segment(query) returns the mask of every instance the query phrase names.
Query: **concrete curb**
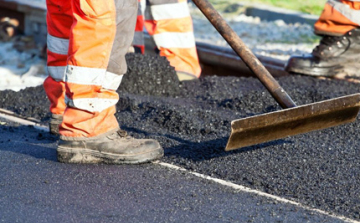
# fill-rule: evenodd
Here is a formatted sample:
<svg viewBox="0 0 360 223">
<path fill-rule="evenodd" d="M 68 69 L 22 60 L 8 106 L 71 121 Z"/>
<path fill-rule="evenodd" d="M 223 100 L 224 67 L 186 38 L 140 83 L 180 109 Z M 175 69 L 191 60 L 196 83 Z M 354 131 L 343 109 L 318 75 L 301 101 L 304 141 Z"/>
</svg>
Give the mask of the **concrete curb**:
<svg viewBox="0 0 360 223">
<path fill-rule="evenodd" d="M 260 20 L 273 21 L 281 19 L 286 23 L 303 23 L 307 24 L 312 25 L 317 21 L 318 17 L 319 16 L 315 15 L 304 14 L 296 11 L 279 8 L 273 7 L 256 6 L 250 5 L 251 6 L 247 6 L 245 11 L 245 15 L 249 16 L 258 17 L 262 19 Z"/>
<path fill-rule="evenodd" d="M 258 17 L 262 20 L 267 21 L 283 20 L 286 23 L 300 23 L 312 25 L 316 22 L 319 16 L 307 14 L 296 11 L 267 5 L 263 5 L 251 3 L 242 2 L 238 3 L 230 4 L 223 12 L 228 13 L 238 12 L 239 14 L 243 14 L 247 16 Z"/>
</svg>

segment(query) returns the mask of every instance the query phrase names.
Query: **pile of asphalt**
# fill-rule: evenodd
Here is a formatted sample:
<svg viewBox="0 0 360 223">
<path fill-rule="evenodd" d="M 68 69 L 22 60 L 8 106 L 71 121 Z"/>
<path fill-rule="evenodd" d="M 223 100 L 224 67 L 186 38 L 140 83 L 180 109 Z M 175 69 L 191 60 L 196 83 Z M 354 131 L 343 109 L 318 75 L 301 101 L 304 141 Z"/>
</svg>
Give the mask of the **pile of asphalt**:
<svg viewBox="0 0 360 223">
<path fill-rule="evenodd" d="M 249 78 L 207 76 L 195 81 L 177 82 L 174 71 L 165 60 L 148 56 L 129 54 L 127 58 L 129 70 L 119 90 L 120 98 L 116 115 L 121 127 L 135 137 L 144 138 L 153 138 L 159 140 L 165 150 L 165 156 L 162 161 L 175 164 L 187 169 L 229 181 L 303 203 L 310 206 L 358 220 L 360 219 L 360 164 L 359 120 L 346 125 L 282 139 L 229 152 L 223 152 L 230 132 L 230 124 L 231 120 L 281 109 L 257 79 Z M 302 76 L 288 76 L 277 79 L 279 82 L 298 105 L 324 100 L 359 92 L 359 84 L 338 80 L 323 80 Z M 43 87 L 32 87 L 18 92 L 0 91 L 0 108 L 11 110 L 20 115 L 40 119 L 44 124 L 49 120 L 48 103 Z"/>
</svg>

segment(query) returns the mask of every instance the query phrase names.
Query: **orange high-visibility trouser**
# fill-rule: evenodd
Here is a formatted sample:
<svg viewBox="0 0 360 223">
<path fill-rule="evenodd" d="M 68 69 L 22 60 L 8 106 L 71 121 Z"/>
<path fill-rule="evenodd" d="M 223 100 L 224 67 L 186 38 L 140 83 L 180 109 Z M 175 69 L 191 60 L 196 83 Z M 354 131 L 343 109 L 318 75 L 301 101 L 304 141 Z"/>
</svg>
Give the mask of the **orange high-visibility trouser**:
<svg viewBox="0 0 360 223">
<path fill-rule="evenodd" d="M 157 47 L 160 52 L 160 56 L 166 57 L 175 70 L 187 73 L 199 77 L 201 73 L 201 69 L 195 43 L 192 20 L 187 3 L 187 0 L 146 0 L 146 6 L 143 4 L 145 0 L 137 0 L 142 3 L 138 10 L 138 14 L 134 40 L 132 45 L 141 49 L 142 53 L 144 53 L 143 27 L 145 27 L 149 34 L 153 39 Z M 144 12 L 142 10 L 141 10 L 143 6 Z"/>
<path fill-rule="evenodd" d="M 326 4 L 322 13 L 317 21 L 314 26 L 315 32 L 316 34 L 335 35 L 342 35 L 351 30 L 360 26 L 360 0 L 328 0 Z"/>
<path fill-rule="evenodd" d="M 106 0 L 102 1 L 96 0 L 47 0 L 47 14 L 48 36 L 47 40 L 48 70 L 49 76 L 44 83 L 44 87 L 50 102 L 50 111 L 54 114 L 63 115 L 63 122 L 60 126 L 60 134 L 66 137 L 93 137 L 119 127 L 115 115 L 116 110 L 115 106 L 119 98 L 116 90 L 120 84 L 123 76 L 127 69 L 125 55 L 132 42 L 133 38 L 137 12 L 137 0 Z"/>
</svg>

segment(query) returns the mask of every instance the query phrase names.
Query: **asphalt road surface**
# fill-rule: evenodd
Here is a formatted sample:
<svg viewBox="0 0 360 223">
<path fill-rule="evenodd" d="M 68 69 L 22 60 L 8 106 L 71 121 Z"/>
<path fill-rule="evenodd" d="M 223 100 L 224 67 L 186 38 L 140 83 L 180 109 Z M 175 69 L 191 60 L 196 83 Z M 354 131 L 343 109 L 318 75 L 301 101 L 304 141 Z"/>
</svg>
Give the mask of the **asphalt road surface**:
<svg viewBox="0 0 360 223">
<path fill-rule="evenodd" d="M 235 189 L 194 175 L 186 171 L 182 171 L 170 168 L 154 163 L 139 165 L 83 165 L 63 164 L 56 161 L 56 150 L 57 138 L 51 136 L 46 132 L 28 126 L 18 125 L 1 118 L 0 137 L 0 222 L 343 222 L 344 219 L 306 207 L 281 201 L 254 193 Z"/>
<path fill-rule="evenodd" d="M 164 59 L 138 55 L 127 55 L 129 69 L 118 91 L 120 96 L 116 116 L 122 129 L 137 138 L 155 138 L 164 147 L 165 155 L 161 162 L 181 167 L 187 171 L 166 167 L 160 164 L 151 164 L 135 166 L 79 165 L 67 165 L 56 162 L 56 138 L 29 127 L 17 127 L 8 122 L 1 125 L 0 153 L 0 218 L 7 222 L 41 221 L 110 222 L 248 222 L 315 222 L 360 221 L 360 161 L 359 119 L 349 124 L 252 146 L 230 152 L 224 152 L 230 129 L 231 120 L 274 111 L 281 109 L 257 79 L 230 77 L 201 77 L 199 81 L 177 82 L 174 71 Z M 321 79 L 292 75 L 277 79 L 298 105 L 311 103 L 359 92 L 359 85 L 342 80 Z M 0 108 L 11 110 L 19 115 L 38 119 L 45 125 L 49 119 L 49 104 L 43 88 L 39 86 L 16 92 L 0 90 Z M 233 183 L 226 186 L 202 176 L 207 176 Z"/>
</svg>

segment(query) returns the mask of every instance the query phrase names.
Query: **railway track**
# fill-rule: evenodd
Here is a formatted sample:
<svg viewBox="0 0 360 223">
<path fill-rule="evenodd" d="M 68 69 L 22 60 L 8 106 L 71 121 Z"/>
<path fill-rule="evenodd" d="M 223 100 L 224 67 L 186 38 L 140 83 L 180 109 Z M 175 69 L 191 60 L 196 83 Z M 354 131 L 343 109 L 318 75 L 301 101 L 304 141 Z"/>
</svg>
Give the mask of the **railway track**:
<svg viewBox="0 0 360 223">
<path fill-rule="evenodd" d="M 45 45 L 46 43 L 46 7 L 38 2 L 32 2 L 25 0 L 0 0 L 0 13 L 1 17 L 7 17 L 17 19 L 19 22 L 19 27 L 25 34 L 34 36 L 36 42 Z M 200 61 L 203 68 L 203 75 L 235 76 L 254 76 L 252 72 L 247 67 L 243 61 L 238 57 L 232 49 L 221 46 L 213 45 L 199 41 L 197 41 L 196 44 Z M 287 75 L 289 74 L 283 70 L 285 62 L 277 59 L 261 56 L 257 56 L 262 63 L 270 72 L 275 77 Z M 150 52 L 155 46 L 149 35 L 145 34 L 145 43 L 146 47 Z"/>
</svg>

